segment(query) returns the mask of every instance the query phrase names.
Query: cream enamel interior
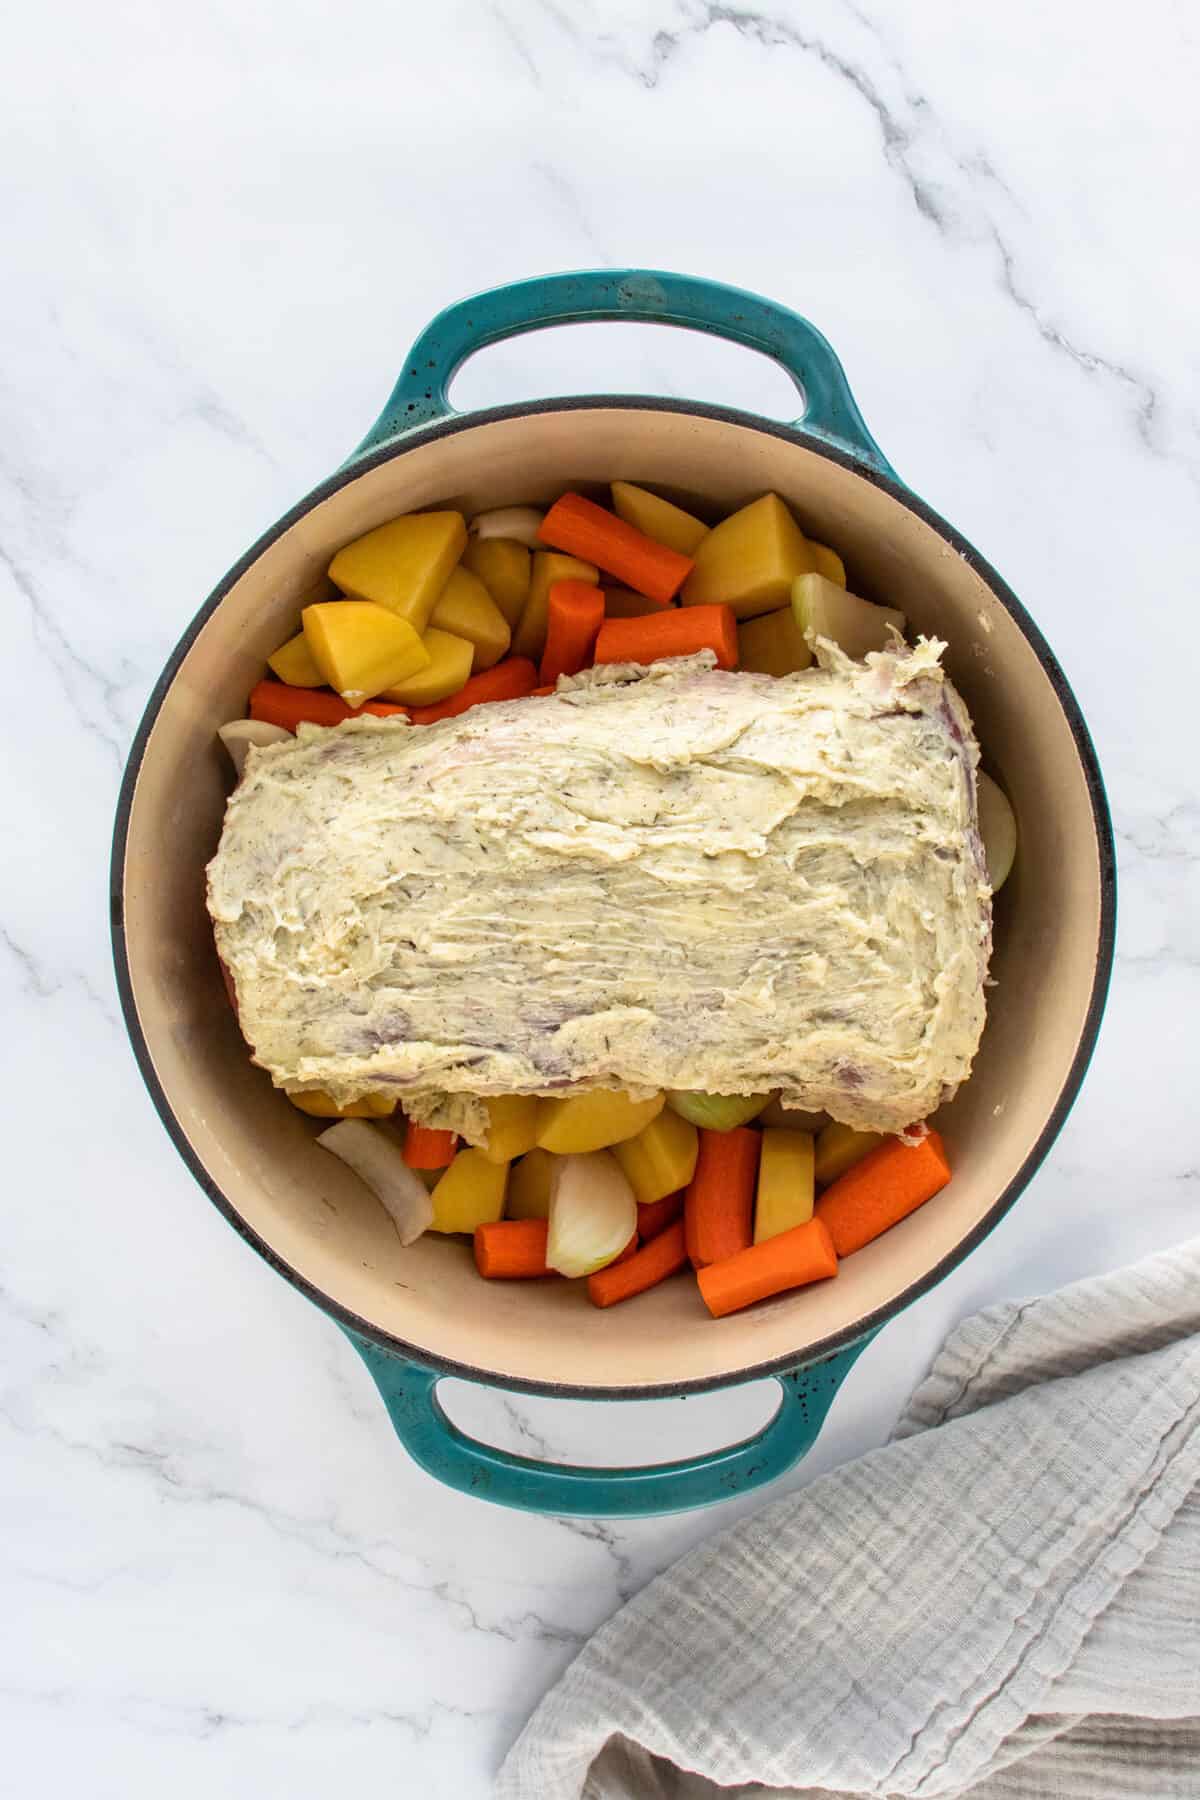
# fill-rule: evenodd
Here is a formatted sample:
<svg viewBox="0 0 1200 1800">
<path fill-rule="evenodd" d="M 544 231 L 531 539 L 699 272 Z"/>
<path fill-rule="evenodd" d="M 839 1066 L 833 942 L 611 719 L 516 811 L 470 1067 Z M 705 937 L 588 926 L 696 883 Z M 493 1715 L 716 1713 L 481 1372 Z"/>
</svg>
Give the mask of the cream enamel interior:
<svg viewBox="0 0 1200 1800">
<path fill-rule="evenodd" d="M 800 444 L 752 427 L 683 412 L 597 406 L 525 414 L 469 426 L 399 452 L 323 499 L 266 548 L 203 626 L 172 681 L 148 738 L 133 794 L 125 859 L 125 933 L 133 1000 L 159 1084 L 197 1159 L 247 1227 L 313 1288 L 384 1336 L 494 1379 L 627 1390 L 728 1379 L 775 1359 L 805 1360 L 825 1340 L 895 1302 L 971 1233 L 1020 1171 L 1068 1080 L 1091 1000 L 1101 933 L 1101 864 L 1085 773 L 1061 703 L 1027 639 L 986 584 L 936 531 L 874 484 Z M 955 1171 L 951 1187 L 903 1224 L 843 1264 L 837 1280 L 714 1323 L 688 1281 L 674 1281 L 616 1312 L 597 1312 L 575 1285 L 481 1283 L 466 1244 L 429 1238 L 404 1251 L 369 1193 L 313 1140 L 316 1130 L 253 1068 L 224 998 L 204 905 L 204 867 L 217 842 L 229 778 L 216 727 L 241 714 L 267 654 L 296 629 L 300 606 L 324 588 L 324 569 L 338 546 L 400 512 L 440 504 L 472 510 L 530 500 L 547 501 L 569 486 L 595 487 L 614 477 L 646 482 L 715 517 L 772 488 L 790 501 L 805 530 L 842 551 L 854 589 L 904 609 L 915 627 L 948 640 L 947 668 L 970 706 L 987 764 L 1011 796 L 1021 829 L 1017 864 L 998 902 L 989 1022 L 972 1079 L 939 1118 Z"/>
</svg>

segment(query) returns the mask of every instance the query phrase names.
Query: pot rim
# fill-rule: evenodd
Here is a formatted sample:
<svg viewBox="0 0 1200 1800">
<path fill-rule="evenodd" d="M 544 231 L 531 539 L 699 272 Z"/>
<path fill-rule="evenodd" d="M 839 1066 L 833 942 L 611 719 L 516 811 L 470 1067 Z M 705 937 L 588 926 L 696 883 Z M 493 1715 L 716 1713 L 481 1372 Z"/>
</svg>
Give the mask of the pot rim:
<svg viewBox="0 0 1200 1800">
<path fill-rule="evenodd" d="M 443 1375 L 519 1393 L 585 1400 L 656 1399 L 719 1390 L 809 1367 L 872 1335 L 935 1286 L 972 1253 L 1013 1206 L 1043 1162 L 1071 1110 L 1093 1054 L 1108 993 L 1115 948 L 1116 868 L 1110 811 L 1097 755 L 1079 704 L 1054 653 L 1028 611 L 990 563 L 958 531 L 899 480 L 819 434 L 737 409 L 694 401 L 634 395 L 589 395 L 547 398 L 457 414 L 410 431 L 343 465 L 293 506 L 249 548 L 218 583 L 183 632 L 153 688 L 131 744 L 116 810 L 110 870 L 111 933 L 116 981 L 127 1033 L 144 1083 L 164 1127 L 194 1179 L 231 1226 L 281 1277 L 352 1335 Z M 242 1217 L 196 1155 L 159 1081 L 134 1000 L 125 932 L 124 868 L 132 803 L 145 749 L 166 696 L 195 639 L 227 595 L 266 550 L 306 514 L 365 473 L 440 438 L 483 425 L 553 412 L 612 409 L 657 411 L 704 418 L 753 430 L 793 443 L 831 461 L 881 490 L 924 522 L 968 564 L 1007 611 L 1037 657 L 1067 721 L 1082 768 L 1091 806 L 1099 870 L 1100 903 L 1095 966 L 1088 1006 L 1072 1063 L 1040 1134 L 1015 1175 L 981 1219 L 946 1255 L 891 1301 L 796 1356 L 784 1355 L 724 1374 L 644 1385 L 582 1385 L 517 1378 L 434 1354 L 393 1335 L 342 1305 L 281 1257 Z"/>
</svg>

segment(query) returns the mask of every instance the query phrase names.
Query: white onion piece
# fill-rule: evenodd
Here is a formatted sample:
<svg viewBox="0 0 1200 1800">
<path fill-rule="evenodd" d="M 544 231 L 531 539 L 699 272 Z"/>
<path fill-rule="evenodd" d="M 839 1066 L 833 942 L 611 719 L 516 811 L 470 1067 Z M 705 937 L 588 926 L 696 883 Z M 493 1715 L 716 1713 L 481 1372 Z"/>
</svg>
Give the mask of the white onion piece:
<svg viewBox="0 0 1200 1800">
<path fill-rule="evenodd" d="M 534 549 L 546 548 L 537 533 L 545 515 L 541 510 L 526 505 L 491 510 L 477 515 L 470 522 L 468 528 L 470 534 L 479 539 L 502 538 L 517 541 Z"/>
<path fill-rule="evenodd" d="M 979 831 L 983 843 L 990 885 L 994 894 L 1000 889 L 1010 872 L 1016 853 L 1018 833 L 1014 812 L 1009 801 L 996 782 L 981 771 L 977 771 L 977 803 Z"/>
<path fill-rule="evenodd" d="M 554 1172 L 549 1211 L 549 1228 L 546 1259 L 548 1266 L 569 1277 L 584 1277 L 607 1265 L 625 1248 L 637 1228 L 637 1204 L 634 1192 L 613 1155 L 606 1151 L 562 1156 Z"/>
<path fill-rule="evenodd" d="M 366 1120 L 343 1120 L 320 1134 L 316 1142 L 346 1163 L 374 1193 L 394 1223 L 402 1245 L 410 1245 L 429 1227 L 433 1218 L 433 1203 L 429 1192 L 416 1172 L 405 1163 L 399 1143 L 380 1127 Z"/>
<path fill-rule="evenodd" d="M 265 721 L 243 719 L 233 721 L 219 728 L 218 736 L 232 760 L 238 781 L 242 778 L 248 752 L 251 747 L 262 748 L 288 739 L 294 735 L 282 727 Z"/>
</svg>

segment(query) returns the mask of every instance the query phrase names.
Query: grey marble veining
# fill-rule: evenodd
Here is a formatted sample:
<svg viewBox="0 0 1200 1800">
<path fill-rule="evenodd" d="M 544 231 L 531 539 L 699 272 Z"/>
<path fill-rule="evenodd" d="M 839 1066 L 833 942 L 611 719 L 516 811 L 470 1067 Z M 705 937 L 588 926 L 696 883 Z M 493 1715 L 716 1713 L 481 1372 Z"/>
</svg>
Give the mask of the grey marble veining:
<svg viewBox="0 0 1200 1800">
<path fill-rule="evenodd" d="M 185 621 L 246 544 L 344 456 L 382 404 L 409 339 L 458 294 L 547 269 L 607 263 L 684 268 L 762 291 L 813 316 L 841 352 L 866 418 L 902 474 L 1000 566 L 1049 634 L 1090 719 L 1111 789 L 1123 886 L 1117 980 L 1091 1077 L 1049 1164 L 984 1248 L 861 1358 L 797 1483 L 882 1439 L 949 1322 L 981 1303 L 1112 1266 L 1197 1230 L 1200 823 L 1194 738 L 1200 418 L 1195 347 L 1197 34 L 1185 6 L 1150 0 L 1135 17 L 1020 1 L 991 11 L 880 0 L 744 7 L 687 0 L 465 0 L 451 8 L 360 6 L 92 8 L 71 0 L 20 14 L 1 66 L 0 594 L 10 660 L 3 712 L 6 854 L 0 861 L 0 988 L 8 1159 L 0 1272 L 0 1715 L 13 1791 L 131 1800 L 145 1794 L 313 1797 L 363 1789 L 475 1800 L 525 1713 L 594 1626 L 674 1556 L 735 1513 L 621 1525 L 511 1516 L 438 1489 L 403 1458 L 360 1364 L 335 1330 L 253 1258 L 194 1187 L 158 1125 L 124 1044 L 109 967 L 104 869 L 120 767 L 150 687 Z M 649 388 L 787 412 L 782 382 L 764 365 L 683 336 L 618 329 L 500 346 L 465 371 L 457 391 L 473 402 L 578 388 Z M 766 1414 L 765 1391 L 625 1410 L 456 1390 L 447 1401 L 466 1425 L 525 1452 L 607 1462 L 683 1453 L 742 1433 Z"/>
</svg>

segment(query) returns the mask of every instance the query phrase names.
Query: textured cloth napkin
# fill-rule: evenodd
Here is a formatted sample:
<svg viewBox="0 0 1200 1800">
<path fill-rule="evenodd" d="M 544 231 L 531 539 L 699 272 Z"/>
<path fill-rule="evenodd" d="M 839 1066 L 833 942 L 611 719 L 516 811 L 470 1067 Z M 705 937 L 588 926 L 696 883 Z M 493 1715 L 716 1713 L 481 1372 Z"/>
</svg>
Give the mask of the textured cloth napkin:
<svg viewBox="0 0 1200 1800">
<path fill-rule="evenodd" d="M 956 1329 L 910 1402 L 891 1444 L 775 1503 L 687 1555 L 602 1627 L 536 1711 L 499 1775 L 500 1800 L 684 1800 L 965 1795 L 987 1800 L 1193 1800 L 1200 1796 L 1200 1240 L 1110 1277 L 1083 1282 L 1047 1298 L 990 1308 Z"/>
</svg>

